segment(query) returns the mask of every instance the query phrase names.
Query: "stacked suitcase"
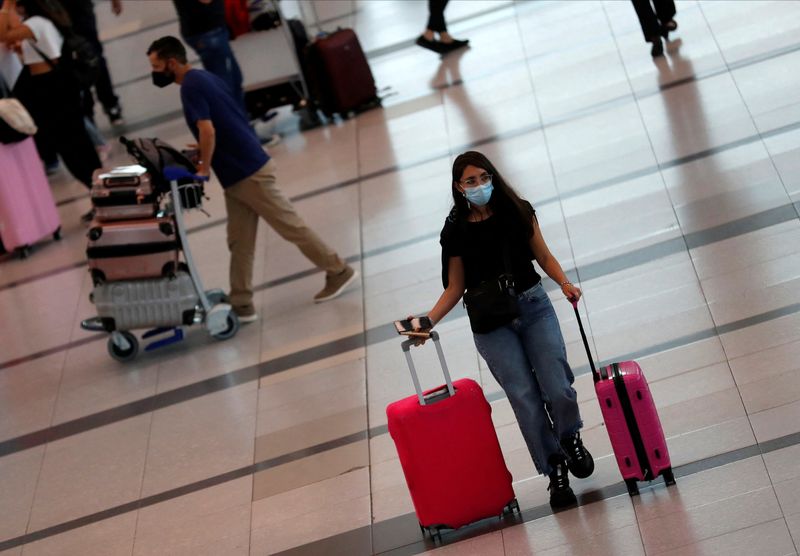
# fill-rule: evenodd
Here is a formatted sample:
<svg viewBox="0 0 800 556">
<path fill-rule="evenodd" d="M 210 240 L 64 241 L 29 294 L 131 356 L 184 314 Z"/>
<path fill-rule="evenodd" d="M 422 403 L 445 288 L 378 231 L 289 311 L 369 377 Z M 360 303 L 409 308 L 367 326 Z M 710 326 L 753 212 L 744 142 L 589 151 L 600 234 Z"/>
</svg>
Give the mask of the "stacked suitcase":
<svg viewBox="0 0 800 556">
<path fill-rule="evenodd" d="M 143 166 L 135 165 L 115 168 L 109 172 L 97 171 L 93 179 L 92 198 L 95 209 L 95 216 L 88 233 L 87 259 L 95 287 L 92 297 L 104 329 L 109 332 L 154 326 L 166 327 L 193 323 L 198 299 L 194 285 L 180 256 L 181 248 L 174 216 L 161 209 L 161 197 L 152 184 L 151 177 Z"/>
</svg>

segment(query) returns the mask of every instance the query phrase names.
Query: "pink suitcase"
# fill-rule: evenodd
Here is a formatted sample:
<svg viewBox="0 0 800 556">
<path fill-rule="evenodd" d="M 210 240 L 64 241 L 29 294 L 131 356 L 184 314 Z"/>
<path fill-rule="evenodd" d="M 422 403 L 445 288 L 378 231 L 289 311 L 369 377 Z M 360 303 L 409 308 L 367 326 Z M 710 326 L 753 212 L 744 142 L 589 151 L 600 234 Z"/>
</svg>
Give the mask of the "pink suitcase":
<svg viewBox="0 0 800 556">
<path fill-rule="evenodd" d="M 640 366 L 634 361 L 617 362 L 596 370 L 576 302 L 573 302 L 575 312 L 592 371 L 597 396 L 616 459 L 630 496 L 638 495 L 638 481 L 651 481 L 662 475 L 667 486 L 674 485 L 675 481 L 665 437 L 651 392 Z"/>
<path fill-rule="evenodd" d="M 51 234 L 54 239 L 60 239 L 60 219 L 50 187 L 32 137 L 19 142 L 8 144 L 0 144 L 0 237 L 6 249 L 10 251 L 17 249 L 22 257 L 27 256 L 33 244 Z"/>
<path fill-rule="evenodd" d="M 99 168 L 93 175 L 93 184 L 91 194 L 93 204 L 95 208 L 95 216 L 96 220 L 105 222 L 109 221 L 153 218 L 157 213 L 159 206 L 159 199 L 148 174 L 125 176 L 114 176 Z"/>
<path fill-rule="evenodd" d="M 87 256 L 90 270 L 95 285 L 108 281 L 129 280 L 175 275 L 180 266 L 179 259 L 179 243 L 174 222 L 170 216 L 150 219 L 110 222 L 93 222 L 88 233 L 89 241 L 87 249 Z"/>
<path fill-rule="evenodd" d="M 446 385 L 422 393 L 409 350 L 414 340 L 407 340 L 402 344 L 417 393 L 387 406 L 388 429 L 395 443 L 421 529 L 441 538 L 441 529 L 454 529 L 485 518 L 499 516 L 519 509 L 512 485 L 512 477 L 505 463 L 491 417 L 491 407 L 478 384 L 469 378 L 451 382 L 437 333 L 431 333 L 446 379 Z"/>
</svg>

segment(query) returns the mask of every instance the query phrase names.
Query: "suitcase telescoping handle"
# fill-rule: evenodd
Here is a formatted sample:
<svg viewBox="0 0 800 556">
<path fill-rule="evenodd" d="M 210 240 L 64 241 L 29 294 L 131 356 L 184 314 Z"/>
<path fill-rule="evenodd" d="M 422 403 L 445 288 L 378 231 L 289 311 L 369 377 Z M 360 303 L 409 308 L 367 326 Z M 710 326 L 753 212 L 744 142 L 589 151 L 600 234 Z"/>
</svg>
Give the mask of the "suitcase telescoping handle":
<svg viewBox="0 0 800 556">
<path fill-rule="evenodd" d="M 427 405 L 428 400 L 443 393 L 443 389 L 440 391 L 431 392 L 428 397 L 424 395 L 420 385 L 419 379 L 410 352 L 410 347 L 416 344 L 416 340 L 412 338 L 402 342 L 402 346 L 415 388 L 420 405 Z M 455 392 L 443 351 L 439 342 L 439 336 L 437 332 L 431 330 L 430 337 L 434 342 L 446 382 L 446 390 L 450 396 L 454 396 Z"/>
<path fill-rule="evenodd" d="M 584 328 L 578 307 L 578 300 L 572 300 L 571 302 L 573 306 L 578 324 L 583 343 L 585 348 L 591 369 L 592 375 L 595 383 L 599 382 L 600 376 L 596 368 Z"/>
</svg>

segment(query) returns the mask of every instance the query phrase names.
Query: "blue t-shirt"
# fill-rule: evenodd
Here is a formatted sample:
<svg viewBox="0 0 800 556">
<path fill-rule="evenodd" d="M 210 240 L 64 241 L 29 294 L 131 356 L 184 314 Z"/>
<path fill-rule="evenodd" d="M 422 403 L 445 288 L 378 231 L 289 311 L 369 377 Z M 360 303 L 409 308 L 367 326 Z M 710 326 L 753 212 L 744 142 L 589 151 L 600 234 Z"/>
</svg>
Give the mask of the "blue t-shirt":
<svg viewBox="0 0 800 556">
<path fill-rule="evenodd" d="M 181 96 L 185 118 L 195 138 L 199 139 L 197 120 L 211 120 L 216 133 L 214 154 L 210 164 L 223 187 L 227 188 L 252 175 L 267 163 L 270 158 L 262 147 L 258 138 L 250 126 L 242 111 L 241 106 L 233 97 L 224 82 L 219 77 L 203 70 L 193 69 L 187 72 L 181 85 Z"/>
</svg>

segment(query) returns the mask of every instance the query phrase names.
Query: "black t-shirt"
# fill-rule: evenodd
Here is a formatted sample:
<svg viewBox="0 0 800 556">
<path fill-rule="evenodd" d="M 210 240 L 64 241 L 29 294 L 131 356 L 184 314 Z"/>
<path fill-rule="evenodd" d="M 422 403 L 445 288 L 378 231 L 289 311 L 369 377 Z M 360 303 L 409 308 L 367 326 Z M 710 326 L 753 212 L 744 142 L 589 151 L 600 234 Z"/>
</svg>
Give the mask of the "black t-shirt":
<svg viewBox="0 0 800 556">
<path fill-rule="evenodd" d="M 496 214 L 483 221 L 477 222 L 457 222 L 454 209 L 446 219 L 440 238 L 442 249 L 442 279 L 445 289 L 448 284 L 449 257 L 461 256 L 464 267 L 466 289 L 478 286 L 481 282 L 495 280 L 501 275 L 506 273 L 504 261 L 504 246 L 506 244 L 511 273 L 514 277 L 516 293 L 520 293 L 538 284 L 541 278 L 533 266 L 533 254 L 530 247 L 530 238 L 525 237 L 522 228 Z M 526 200 L 526 204 L 532 219 L 536 211 Z"/>
<path fill-rule="evenodd" d="M 218 28 L 226 26 L 224 0 L 213 0 L 210 4 L 205 4 L 196 0 L 173 0 L 180 22 L 180 32 L 183 37 L 190 37 L 202 34 Z"/>
</svg>

